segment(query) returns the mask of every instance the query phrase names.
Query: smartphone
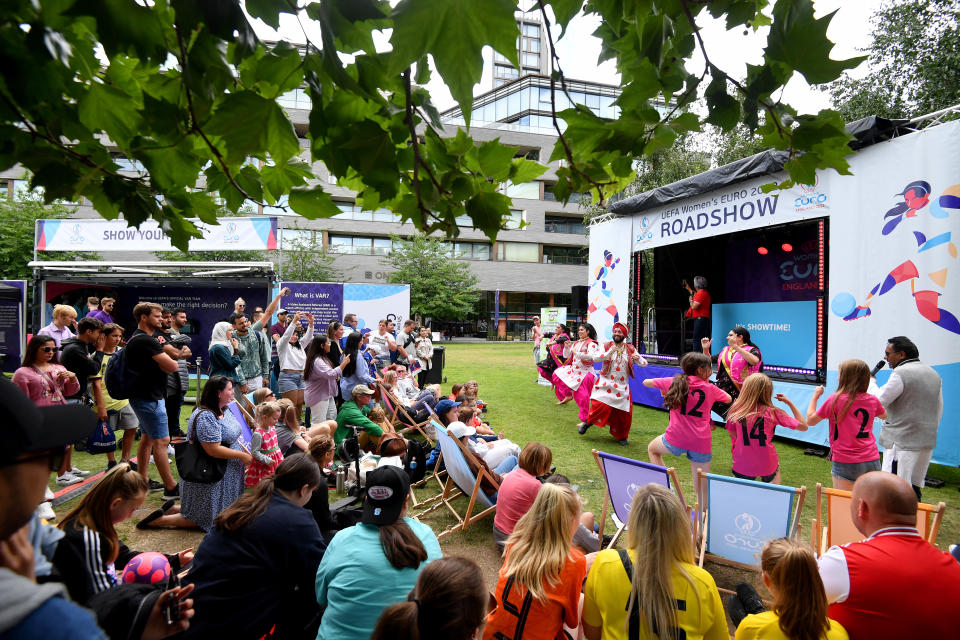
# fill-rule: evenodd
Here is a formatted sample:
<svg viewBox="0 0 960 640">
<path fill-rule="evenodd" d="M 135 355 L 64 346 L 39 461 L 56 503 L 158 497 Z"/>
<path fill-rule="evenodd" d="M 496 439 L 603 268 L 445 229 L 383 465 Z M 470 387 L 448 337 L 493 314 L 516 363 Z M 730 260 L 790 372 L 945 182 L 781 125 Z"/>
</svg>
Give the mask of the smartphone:
<svg viewBox="0 0 960 640">
<path fill-rule="evenodd" d="M 180 603 L 181 603 L 179 595 L 171 594 L 164 606 L 164 615 L 166 624 L 169 626 L 176 624 L 180 619 L 181 614 Z M 168 590 L 182 586 L 181 583 L 180 575 L 176 574 L 172 574 L 168 583 Z"/>
</svg>

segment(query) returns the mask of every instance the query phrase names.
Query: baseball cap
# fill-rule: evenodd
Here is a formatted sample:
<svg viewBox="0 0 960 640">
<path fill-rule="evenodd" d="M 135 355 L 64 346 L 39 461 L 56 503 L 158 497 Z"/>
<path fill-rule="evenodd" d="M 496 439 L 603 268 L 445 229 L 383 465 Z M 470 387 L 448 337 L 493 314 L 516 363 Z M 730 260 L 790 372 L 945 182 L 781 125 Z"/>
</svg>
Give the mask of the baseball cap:
<svg viewBox="0 0 960 640">
<path fill-rule="evenodd" d="M 282 308 L 280 309 L 278 309 L 276 313 L 277 315 L 281 315 L 288 314 L 288 312 L 286 309 Z"/>
<path fill-rule="evenodd" d="M 4 425 L 4 446 L 0 448 L 0 464 L 11 463 L 24 453 L 39 452 L 60 448 L 88 437 L 96 427 L 97 415 L 87 407 L 80 405 L 62 405 L 38 407 L 15 384 L 0 376 L 0 424 Z"/>
<path fill-rule="evenodd" d="M 353 389 L 351 393 L 352 396 L 361 395 L 374 395 L 376 392 L 367 386 L 362 384 L 357 384 Z"/>
<path fill-rule="evenodd" d="M 392 465 L 387 465 L 368 472 L 366 476 L 367 487 L 361 523 L 381 526 L 392 524 L 398 520 L 409 491 L 409 477 L 403 469 Z"/>
<path fill-rule="evenodd" d="M 459 406 L 462 402 L 452 401 L 447 398 L 443 398 L 437 403 L 435 407 L 435 413 L 439 416 L 441 416 L 450 410 L 451 408 Z"/>
<path fill-rule="evenodd" d="M 453 421 L 446 427 L 451 436 L 459 439 L 465 436 L 475 435 L 476 431 L 476 428 L 468 425 L 460 421 Z"/>
</svg>

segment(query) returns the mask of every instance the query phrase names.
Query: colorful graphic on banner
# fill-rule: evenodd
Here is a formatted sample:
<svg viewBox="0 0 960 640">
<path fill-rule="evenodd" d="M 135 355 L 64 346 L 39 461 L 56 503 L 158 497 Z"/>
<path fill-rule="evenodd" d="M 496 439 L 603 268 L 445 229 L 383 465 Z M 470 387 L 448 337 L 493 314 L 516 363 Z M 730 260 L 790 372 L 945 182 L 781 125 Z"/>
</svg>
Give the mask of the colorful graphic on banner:
<svg viewBox="0 0 960 640">
<path fill-rule="evenodd" d="M 343 312 L 357 314 L 359 320 L 358 329 L 362 329 L 366 327 L 376 330 L 380 319 L 390 319 L 394 321 L 398 332 L 402 327 L 402 322 L 410 316 L 410 285 L 402 285 L 352 284 L 348 283 L 343 285 Z"/>
<path fill-rule="evenodd" d="M 588 306 L 587 321 L 594 326 L 601 341 L 612 339 L 612 327 L 615 322 L 626 322 L 629 293 L 631 234 L 633 219 L 626 217 L 590 226 L 588 293 Z"/>
<path fill-rule="evenodd" d="M 282 299 L 281 306 L 293 313 L 299 312 L 312 313 L 314 317 L 314 333 L 325 333 L 330 322 L 334 320 L 343 320 L 343 285 L 338 283 L 288 282 L 283 282 L 280 286 L 290 288 L 291 293 Z"/>
<path fill-rule="evenodd" d="M 558 325 L 562 324 L 566 325 L 567 321 L 567 307 L 541 307 L 540 311 L 541 325 L 546 333 L 553 333 Z"/>
<path fill-rule="evenodd" d="M 4 356 L 0 369 L 4 372 L 13 372 L 20 367 L 25 347 L 25 300 L 26 282 L 22 280 L 1 280 L 0 286 L 3 290 L 0 294 L 0 351 Z"/>
<path fill-rule="evenodd" d="M 764 364 L 809 369 L 815 369 L 815 358 L 817 315 L 816 301 L 796 301 L 792 302 L 774 302 L 713 304 L 712 330 L 713 340 L 711 351 L 716 356 L 727 345 L 725 337 L 734 326 L 743 326 L 751 333 L 751 341 L 761 350 Z"/>
<path fill-rule="evenodd" d="M 728 187 L 676 202 L 633 216 L 633 251 L 637 251 L 751 229 L 829 216 L 833 204 L 832 195 L 834 174 L 818 174 L 814 185 L 796 185 L 788 189 L 764 193 L 762 187 L 767 184 L 784 180 L 787 174 L 779 173 L 750 180 Z"/>
<path fill-rule="evenodd" d="M 105 252 L 118 251 L 178 251 L 171 243 L 169 238 L 154 219 L 146 221 L 137 228 L 129 226 L 125 220 L 66 220 L 45 219 L 37 221 L 36 251 L 75 251 L 79 250 Z M 277 217 L 237 217 L 222 219 L 220 224 L 212 225 L 196 219 L 190 220 L 203 233 L 202 237 L 189 240 L 189 250 L 277 250 Z"/>
<path fill-rule="evenodd" d="M 933 461 L 953 466 L 960 465 L 960 429 L 955 418 L 960 410 L 960 328 L 956 317 L 960 316 L 960 262 L 957 248 L 960 232 L 960 122 L 954 121 L 871 146 L 850 157 L 852 176 L 832 176 L 833 207 L 846 213 L 830 219 L 830 295 L 828 321 L 828 391 L 836 386 L 836 368 L 844 359 L 857 358 L 872 364 L 883 356 L 887 338 L 904 335 L 917 344 L 921 361 L 934 367 L 942 379 L 944 407 Z M 876 376 L 882 385 L 890 374 L 888 368 Z"/>
</svg>

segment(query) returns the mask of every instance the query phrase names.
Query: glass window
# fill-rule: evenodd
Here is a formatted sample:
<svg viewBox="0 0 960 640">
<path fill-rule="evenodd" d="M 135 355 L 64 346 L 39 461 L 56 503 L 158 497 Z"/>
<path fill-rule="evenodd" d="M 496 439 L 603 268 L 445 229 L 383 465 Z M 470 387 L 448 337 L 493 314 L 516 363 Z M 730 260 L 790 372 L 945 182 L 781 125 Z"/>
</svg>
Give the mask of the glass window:
<svg viewBox="0 0 960 640">
<path fill-rule="evenodd" d="M 381 222 L 399 222 L 398 216 L 391 211 L 384 208 L 380 208 L 373 212 L 373 220 Z"/>
<path fill-rule="evenodd" d="M 502 260 L 506 261 L 529 262 L 539 262 L 539 245 L 534 243 L 504 242 L 498 244 L 498 248 L 502 247 Z"/>
<path fill-rule="evenodd" d="M 473 244 L 473 259 L 478 260 L 491 260 L 491 245 L 487 244 Z"/>
<path fill-rule="evenodd" d="M 523 28 L 523 35 L 531 37 L 539 38 L 540 29 L 538 24 L 524 23 Z"/>
<path fill-rule="evenodd" d="M 519 125 L 524 126 L 529 126 L 530 124 L 530 116 L 522 116 L 517 122 Z"/>
<path fill-rule="evenodd" d="M 529 66 L 539 68 L 540 61 L 539 54 L 533 53 L 522 53 L 522 64 L 525 66 Z"/>
<path fill-rule="evenodd" d="M 283 229 L 281 233 L 281 247 L 284 249 L 291 249 L 303 247 L 312 247 L 317 245 L 314 235 L 314 231 L 310 230 L 290 229 Z"/>
<path fill-rule="evenodd" d="M 540 200 L 540 183 L 535 181 L 517 184 L 508 184 L 505 191 L 506 195 L 512 198 L 519 198 Z"/>
<path fill-rule="evenodd" d="M 525 111 L 531 109 L 531 97 L 533 89 L 529 87 L 523 89 L 520 93 L 520 111 Z"/>
<path fill-rule="evenodd" d="M 508 113 L 507 104 L 507 100 L 503 98 L 499 98 L 495 103 L 496 110 L 495 113 L 495 120 L 498 121 L 502 119 L 507 117 Z"/>
<path fill-rule="evenodd" d="M 10 194 L 9 183 L 8 179 L 4 178 L 0 178 L 0 198 L 5 199 L 9 198 Z"/>
<path fill-rule="evenodd" d="M 353 253 L 353 238 L 349 236 L 340 236 L 330 235 L 329 238 L 328 251 L 332 253 Z"/>
<path fill-rule="evenodd" d="M 508 118 L 510 115 L 514 115 L 520 112 L 520 97 L 519 92 L 515 92 L 510 94 L 507 98 L 507 102 Z"/>
<path fill-rule="evenodd" d="M 503 226 L 507 229 L 520 229 L 525 220 L 524 211 L 517 209 L 511 209 L 508 217 Z"/>
<path fill-rule="evenodd" d="M 373 221 L 373 211 L 365 211 L 356 207 L 353 213 L 353 219 L 360 221 Z"/>
<path fill-rule="evenodd" d="M 585 230 L 581 219 L 577 217 L 557 216 L 546 215 L 545 218 L 545 231 L 549 233 L 557 233 L 584 234 Z"/>
<path fill-rule="evenodd" d="M 389 238 L 373 238 L 373 255 L 389 255 L 392 248 L 392 240 Z"/>
<path fill-rule="evenodd" d="M 599 101 L 600 117 L 607 118 L 613 118 L 613 102 L 615 98 L 612 96 L 599 96 Z"/>
<path fill-rule="evenodd" d="M 499 53 L 494 53 L 494 62 L 506 65 L 510 64 L 509 60 L 504 56 Z"/>
<path fill-rule="evenodd" d="M 599 109 L 600 105 L 600 96 L 597 94 L 587 93 L 585 96 L 586 103 L 585 101 L 586 106 L 592 109 Z"/>
<path fill-rule="evenodd" d="M 586 97 L 584 92 L 576 91 L 570 91 L 569 94 L 574 103 L 579 104 L 585 104 Z"/>
<path fill-rule="evenodd" d="M 473 228 L 473 223 L 472 218 L 468 215 L 464 214 L 455 218 L 455 221 L 459 227 L 469 228 Z"/>
<path fill-rule="evenodd" d="M 289 195 L 282 195 L 275 205 L 271 206 L 267 205 L 263 206 L 263 215 L 275 215 L 285 213 L 284 209 L 281 207 L 288 207 Z"/>
<path fill-rule="evenodd" d="M 542 105 L 549 105 L 551 101 L 550 94 L 550 88 L 539 88 L 539 100 Z"/>
<path fill-rule="evenodd" d="M 540 49 L 540 40 L 537 38 L 533 38 L 525 37 L 523 40 L 523 50 L 532 52 L 539 53 Z"/>
</svg>

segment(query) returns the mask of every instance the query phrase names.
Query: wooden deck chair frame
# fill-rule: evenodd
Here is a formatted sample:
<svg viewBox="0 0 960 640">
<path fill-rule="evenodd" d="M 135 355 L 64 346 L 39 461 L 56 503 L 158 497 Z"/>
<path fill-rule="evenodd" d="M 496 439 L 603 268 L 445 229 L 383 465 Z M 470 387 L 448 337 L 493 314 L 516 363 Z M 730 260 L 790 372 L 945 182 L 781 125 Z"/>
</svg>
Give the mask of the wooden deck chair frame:
<svg viewBox="0 0 960 640">
<path fill-rule="evenodd" d="M 818 555 L 823 555 L 830 546 L 838 545 L 866 539 L 866 536 L 853 539 L 832 540 L 831 530 L 829 520 L 831 498 L 835 497 L 848 500 L 852 499 L 852 493 L 848 491 L 826 487 L 817 482 L 816 489 L 816 506 L 815 517 L 812 522 L 811 543 Z M 941 501 L 936 505 L 925 503 L 918 503 L 917 528 L 928 543 L 934 546 L 946 507 L 945 503 Z M 824 502 L 826 502 L 827 518 L 823 517 Z"/>
<path fill-rule="evenodd" d="M 387 404 L 388 419 L 397 433 L 402 434 L 408 433 L 412 431 L 418 431 L 428 442 L 435 442 L 424 429 L 430 422 L 433 417 L 432 409 L 426 420 L 420 421 L 416 421 L 399 399 L 379 381 L 377 384 L 382 397 Z M 400 424 L 407 425 L 402 429 L 395 429 L 399 418 Z"/>
<path fill-rule="evenodd" d="M 443 492 L 444 484 L 442 479 L 447 475 L 445 470 L 441 470 L 443 456 L 441 450 L 432 470 L 426 473 L 423 479 L 415 483 L 411 483 L 410 495 L 412 507 L 418 507 L 427 503 L 431 503 L 439 499 Z M 414 488 L 420 488 L 428 484 L 432 480 L 436 481 L 440 488 L 440 493 L 425 500 L 419 501 L 414 492 Z M 429 408 L 429 419 L 426 423 L 443 424 L 432 408 Z M 426 433 L 425 435 L 429 443 L 436 444 L 437 440 L 429 437 Z"/>
<path fill-rule="evenodd" d="M 494 512 L 496 508 L 495 502 L 475 515 L 474 510 L 478 502 L 482 479 L 487 478 L 499 491 L 499 484 L 485 469 L 479 468 L 479 474 L 474 475 L 475 480 L 472 487 L 458 487 L 451 474 L 447 473 L 446 481 L 442 482 L 437 475 L 434 476 L 437 482 L 443 488 L 440 494 L 418 504 L 413 508 L 420 509 L 425 508 L 411 515 L 417 519 L 443 506 L 453 515 L 457 522 L 436 536 L 440 540 L 458 531 L 465 530 L 475 521 Z M 456 444 L 456 450 L 448 451 L 448 461 L 451 454 L 462 456 L 464 466 L 469 453 L 462 442 L 448 434 L 445 427 L 435 420 L 433 426 L 437 431 L 439 440 L 442 434 Z M 469 497 L 467 506 L 462 516 L 452 504 L 452 501 L 461 496 Z M 490 502 L 489 498 L 483 497 L 483 501 Z"/>
<path fill-rule="evenodd" d="M 699 538 L 696 551 L 698 566 L 703 567 L 704 561 L 708 556 L 712 561 L 722 564 L 756 572 L 760 567 L 756 564 L 748 564 L 736 561 L 706 551 L 709 528 L 708 476 L 699 468 L 697 481 L 700 489 L 701 502 L 697 503 L 698 513 L 696 518 Z M 806 496 L 806 486 L 792 488 L 795 494 L 795 499 L 790 516 L 790 525 L 787 537 L 796 539 L 800 533 L 800 524 L 799 519 Z M 745 483 L 752 481 L 730 478 L 735 481 Z M 769 485 L 772 486 L 781 487 L 780 485 Z"/>
<path fill-rule="evenodd" d="M 606 483 L 605 469 L 600 457 L 600 452 L 594 448 L 592 453 L 604 480 L 605 489 L 600 524 L 598 550 L 603 549 L 603 538 L 607 515 L 607 510 L 612 500 L 609 487 Z M 690 508 L 684 497 L 675 468 L 671 467 L 663 467 L 673 489 L 688 512 Z M 614 510 L 611 514 L 617 529 L 606 548 L 613 548 L 619 540 L 622 534 L 626 529 L 627 523 L 620 521 Z M 643 463 L 644 466 L 658 466 L 648 463 Z M 693 536 L 696 538 L 696 531 Z"/>
</svg>

